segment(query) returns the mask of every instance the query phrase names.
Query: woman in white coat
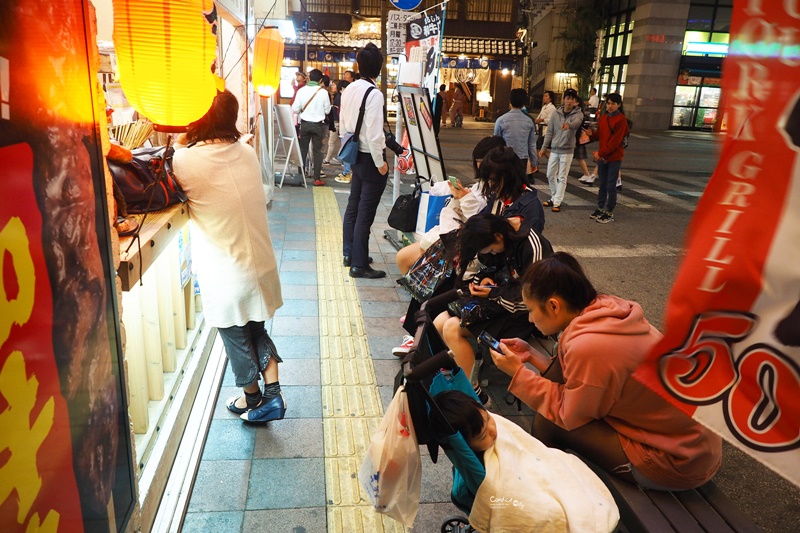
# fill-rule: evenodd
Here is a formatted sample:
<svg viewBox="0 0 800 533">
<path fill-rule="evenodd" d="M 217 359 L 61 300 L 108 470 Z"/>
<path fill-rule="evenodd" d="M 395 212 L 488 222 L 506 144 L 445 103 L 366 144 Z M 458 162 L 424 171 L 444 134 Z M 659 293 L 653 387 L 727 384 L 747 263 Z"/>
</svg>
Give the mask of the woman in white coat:
<svg viewBox="0 0 800 533">
<path fill-rule="evenodd" d="M 227 408 L 247 422 L 266 422 L 284 418 L 286 407 L 278 379 L 278 364 L 281 360 L 263 325 L 283 303 L 277 265 L 269 233 L 265 193 L 262 186 L 260 166 L 253 148 L 238 141 L 241 135 L 236 126 L 239 102 L 228 90 L 218 93 L 206 115 L 189 126 L 186 136 L 187 146 L 177 144 L 173 162 L 176 178 L 188 197 L 189 213 L 193 222 L 192 249 L 202 295 L 204 312 L 209 325 L 218 328 L 238 387 L 242 387 L 245 395 L 228 400 Z M 262 392 L 258 382 L 262 376 L 265 384 Z"/>
</svg>

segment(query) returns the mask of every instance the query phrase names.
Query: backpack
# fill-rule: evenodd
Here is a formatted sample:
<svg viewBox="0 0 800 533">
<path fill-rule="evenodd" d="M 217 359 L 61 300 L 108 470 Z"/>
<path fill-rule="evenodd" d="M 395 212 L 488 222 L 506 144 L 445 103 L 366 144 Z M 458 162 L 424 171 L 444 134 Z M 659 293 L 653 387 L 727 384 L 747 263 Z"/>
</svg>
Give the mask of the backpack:
<svg viewBox="0 0 800 533">
<path fill-rule="evenodd" d="M 160 210 L 179 202 L 185 202 L 187 198 L 175 179 L 172 169 L 172 156 L 174 152 L 173 147 L 166 148 L 162 146 L 132 149 L 133 158 L 130 163 L 119 163 L 108 159 L 108 165 L 115 183 L 124 198 L 127 213 L 138 214 Z"/>
<path fill-rule="evenodd" d="M 631 130 L 633 126 L 633 122 L 629 119 L 626 118 L 628 125 L 629 132 L 624 137 L 621 142 L 621 146 L 625 149 L 628 148 L 630 131 Z M 612 135 L 614 135 L 614 131 L 611 127 L 610 122 L 609 120 L 609 128 L 611 132 Z"/>
</svg>

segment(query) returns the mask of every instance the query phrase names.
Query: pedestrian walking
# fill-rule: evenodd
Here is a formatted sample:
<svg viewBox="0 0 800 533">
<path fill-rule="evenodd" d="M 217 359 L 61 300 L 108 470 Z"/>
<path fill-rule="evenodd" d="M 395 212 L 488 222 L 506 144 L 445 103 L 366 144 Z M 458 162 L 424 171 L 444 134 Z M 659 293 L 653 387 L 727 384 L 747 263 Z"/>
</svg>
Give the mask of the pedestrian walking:
<svg viewBox="0 0 800 533">
<path fill-rule="evenodd" d="M 547 125 L 553 112 L 555 112 L 556 108 L 553 102 L 555 101 L 555 93 L 552 91 L 545 91 L 543 95 L 543 104 L 539 114 L 534 121 L 539 129 L 538 133 L 537 146 L 540 149 L 543 143 L 545 134 L 546 134 Z"/>
<path fill-rule="evenodd" d="M 314 185 L 319 186 L 324 185 L 321 171 L 323 156 L 322 144 L 328 132 L 325 120 L 326 115 L 330 112 L 331 106 L 330 98 L 322 83 L 323 74 L 319 69 L 313 69 L 309 74 L 309 82 L 297 92 L 292 109 L 300 118 L 300 148 L 304 166 L 308 168 L 308 158 L 309 144 L 312 144 L 314 173 Z"/>
<path fill-rule="evenodd" d="M 539 153 L 539 158 L 549 153 L 547 175 L 551 198 L 541 204 L 545 207 L 551 207 L 553 212 L 560 212 L 566 188 L 568 172 L 573 158 L 576 141 L 576 130 L 580 128 L 583 122 L 583 113 L 577 105 L 578 101 L 577 92 L 573 89 L 568 89 L 564 92 L 563 103 L 551 116 L 542 149 Z"/>
<path fill-rule="evenodd" d="M 445 84 L 441 84 L 434 103 L 433 122 L 434 132 L 438 137 L 440 126 L 440 124 L 446 127 L 446 119 L 447 115 L 444 110 L 449 109 L 450 97 Z"/>
<path fill-rule="evenodd" d="M 624 148 L 621 143 L 629 131 L 628 121 L 624 114 L 621 95 L 617 93 L 611 93 L 605 96 L 605 104 L 607 112 L 600 117 L 597 129 L 590 134 L 593 139 L 599 140 L 599 149 L 592 154 L 598 165 L 599 188 L 598 193 L 598 208 L 589 216 L 600 223 L 607 223 L 615 221 L 613 211 L 617 202 L 617 186 L 621 164 L 624 157 Z"/>
<path fill-rule="evenodd" d="M 463 121 L 463 107 L 466 97 L 463 91 L 459 85 L 456 85 L 453 96 L 453 101 L 450 110 L 451 127 L 460 127 Z"/>
<path fill-rule="evenodd" d="M 538 171 L 537 149 L 536 144 L 537 140 L 534 122 L 522 109 L 527 99 L 527 92 L 524 88 L 511 89 L 509 98 L 511 109 L 496 120 L 494 128 L 494 135 L 502 137 L 508 146 L 512 148 L 518 159 L 517 166 L 519 177 L 528 183 L 532 183 L 532 179 L 528 179 L 528 175 Z"/>
<path fill-rule="evenodd" d="M 343 218 L 343 265 L 350 267 L 349 276 L 356 278 L 382 278 L 387 272 L 371 268 L 368 254 L 370 231 L 381 196 L 386 186 L 388 169 L 385 153 L 386 144 L 383 126 L 384 99 L 374 80 L 379 76 L 384 59 L 380 50 L 373 43 L 369 43 L 359 51 L 356 58 L 361 78 L 348 86 L 342 94 L 340 114 L 340 127 L 343 132 L 355 132 L 362 101 L 366 107 L 359 135 L 357 160 L 352 166 L 351 190 Z"/>
</svg>

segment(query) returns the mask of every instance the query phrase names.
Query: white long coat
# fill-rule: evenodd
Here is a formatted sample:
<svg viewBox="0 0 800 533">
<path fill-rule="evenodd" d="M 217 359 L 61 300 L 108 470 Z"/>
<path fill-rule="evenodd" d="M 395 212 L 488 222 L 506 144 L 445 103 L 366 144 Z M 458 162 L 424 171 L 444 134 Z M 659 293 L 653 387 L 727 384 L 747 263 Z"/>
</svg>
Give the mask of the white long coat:
<svg viewBox="0 0 800 533">
<path fill-rule="evenodd" d="M 277 264 L 269 232 L 265 194 L 262 186 L 260 166 L 255 151 L 248 145 L 238 142 L 200 142 L 188 149 L 177 144 L 173 161 L 176 178 L 188 197 L 189 212 L 193 225 L 191 237 L 192 257 L 196 266 L 206 320 L 213 327 L 243 326 L 249 321 L 265 321 L 283 304 Z"/>
</svg>

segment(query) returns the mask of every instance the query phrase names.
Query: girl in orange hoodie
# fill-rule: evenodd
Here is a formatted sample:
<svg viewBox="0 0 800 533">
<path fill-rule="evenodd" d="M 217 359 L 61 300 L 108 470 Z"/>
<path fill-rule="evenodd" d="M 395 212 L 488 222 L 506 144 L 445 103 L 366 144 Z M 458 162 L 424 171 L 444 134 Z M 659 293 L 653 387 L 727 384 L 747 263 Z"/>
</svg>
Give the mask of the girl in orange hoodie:
<svg viewBox="0 0 800 533">
<path fill-rule="evenodd" d="M 493 360 L 500 369 L 512 377 L 508 390 L 536 411 L 531 433 L 549 446 L 572 449 L 614 475 L 643 487 L 658 490 L 680 490 L 698 487 L 711 479 L 721 464 L 721 439 L 630 376 L 662 336 L 644 317 L 642 308 L 636 303 L 608 295 L 598 295 L 575 258 L 561 251 L 532 265 L 523 278 L 523 301 L 529 311 L 529 319 L 546 336 L 560 333 L 557 356 L 551 360 L 520 339 L 501 339 L 502 354 L 492 351 Z M 525 361 L 533 364 L 543 375 L 524 366 Z"/>
</svg>

